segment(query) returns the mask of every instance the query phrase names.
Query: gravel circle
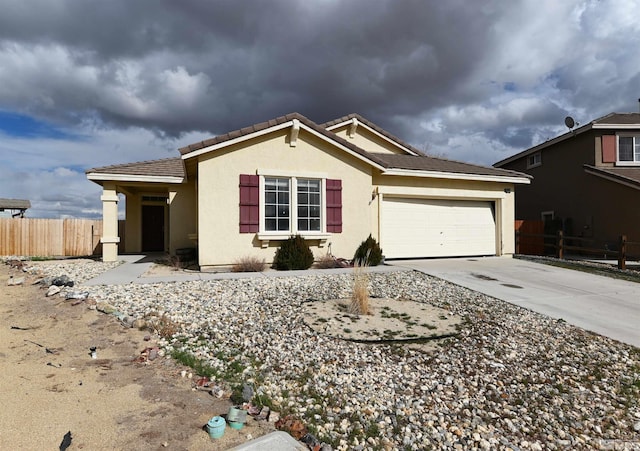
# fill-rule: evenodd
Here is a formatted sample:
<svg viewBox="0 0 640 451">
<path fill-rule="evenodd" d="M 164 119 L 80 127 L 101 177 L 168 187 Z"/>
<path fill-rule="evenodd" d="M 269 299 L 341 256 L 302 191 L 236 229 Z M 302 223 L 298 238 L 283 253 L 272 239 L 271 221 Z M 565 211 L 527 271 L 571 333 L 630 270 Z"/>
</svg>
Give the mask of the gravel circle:
<svg viewBox="0 0 640 451">
<path fill-rule="evenodd" d="M 160 318 L 179 326 L 179 332 L 161 342 L 168 352 L 186 350 L 217 371 L 229 384 L 253 384 L 256 394 L 281 409 L 304 419 L 308 427 L 319 439 L 340 450 L 365 449 L 533 449 L 640 449 L 640 353 L 639 349 L 418 272 L 402 271 L 369 275 L 370 295 L 381 298 L 398 296 L 442 308 L 466 319 L 460 336 L 443 340 L 435 351 L 427 352 L 401 345 L 369 345 L 340 340 L 314 331 L 305 325 L 303 303 L 349 297 L 354 282 L 351 274 L 290 277 L 80 287 L 96 300 L 106 302 L 131 318 Z M 89 279 L 82 272 L 94 273 L 99 262 L 82 262 L 73 271 L 64 266 L 42 265 L 38 269 L 50 276 L 73 274 L 78 281 Z"/>
</svg>

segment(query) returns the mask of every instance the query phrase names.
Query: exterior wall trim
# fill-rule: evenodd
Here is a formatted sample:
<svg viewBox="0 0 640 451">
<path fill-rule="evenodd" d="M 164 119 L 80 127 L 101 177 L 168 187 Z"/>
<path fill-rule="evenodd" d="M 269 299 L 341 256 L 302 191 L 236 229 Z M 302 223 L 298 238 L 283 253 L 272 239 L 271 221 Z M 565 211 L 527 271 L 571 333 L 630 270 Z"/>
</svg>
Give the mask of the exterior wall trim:
<svg viewBox="0 0 640 451">
<path fill-rule="evenodd" d="M 530 178 L 520 177 L 494 176 L 474 174 L 451 173 L 447 172 L 431 171 L 421 171 L 398 169 L 390 169 L 382 172 L 382 175 L 399 176 L 448 179 L 463 180 L 498 182 L 520 184 L 530 184 L 531 182 Z"/>
</svg>

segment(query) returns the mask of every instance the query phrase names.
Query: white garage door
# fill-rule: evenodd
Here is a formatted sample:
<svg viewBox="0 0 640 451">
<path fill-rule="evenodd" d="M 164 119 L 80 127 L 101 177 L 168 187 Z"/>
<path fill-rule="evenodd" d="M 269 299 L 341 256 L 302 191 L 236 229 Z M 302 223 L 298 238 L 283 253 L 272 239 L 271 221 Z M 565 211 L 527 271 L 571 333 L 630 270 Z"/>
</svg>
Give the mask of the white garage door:
<svg viewBox="0 0 640 451">
<path fill-rule="evenodd" d="M 496 231 L 493 202 L 452 200 L 394 198 L 384 198 L 382 205 L 381 246 L 386 258 L 406 258 L 496 255 Z"/>
</svg>

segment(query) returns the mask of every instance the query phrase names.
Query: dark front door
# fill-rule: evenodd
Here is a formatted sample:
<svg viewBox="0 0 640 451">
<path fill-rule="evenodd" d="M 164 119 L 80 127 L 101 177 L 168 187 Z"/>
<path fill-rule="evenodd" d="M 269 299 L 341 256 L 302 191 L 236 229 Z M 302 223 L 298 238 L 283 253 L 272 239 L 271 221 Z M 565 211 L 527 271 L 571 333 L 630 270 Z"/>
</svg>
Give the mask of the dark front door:
<svg viewBox="0 0 640 451">
<path fill-rule="evenodd" d="M 145 252 L 164 251 L 164 225 L 165 207 L 161 205 L 142 205 L 142 251 Z"/>
</svg>

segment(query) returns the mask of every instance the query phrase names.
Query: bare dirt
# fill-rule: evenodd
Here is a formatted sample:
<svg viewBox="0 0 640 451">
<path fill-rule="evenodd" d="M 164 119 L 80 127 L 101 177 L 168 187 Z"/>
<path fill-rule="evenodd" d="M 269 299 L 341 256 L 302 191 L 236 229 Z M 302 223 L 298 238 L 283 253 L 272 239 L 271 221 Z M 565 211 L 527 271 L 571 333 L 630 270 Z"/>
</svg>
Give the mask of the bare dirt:
<svg viewBox="0 0 640 451">
<path fill-rule="evenodd" d="M 65 435 L 70 431 L 72 439 L 68 450 L 132 449 L 141 450 L 227 450 L 273 430 L 272 424 L 251 419 L 241 431 L 226 428 L 223 439 L 212 440 L 202 428 L 212 416 L 225 414 L 231 405 L 227 398 L 217 399 L 205 391 L 193 391 L 193 380 L 181 376 L 182 370 L 190 370 L 177 364 L 170 358 L 158 358 L 151 362 L 139 363 L 133 361 L 146 348 L 154 346 L 154 336 L 149 342 L 143 339 L 151 333 L 123 327 L 115 317 L 91 310 L 83 303 L 76 305 L 57 296 L 47 298 L 43 289 L 33 285 L 34 278 L 29 276 L 23 285 L 7 286 L 9 276 L 21 277 L 25 274 L 0 263 L 0 408 L 0 449 L 42 450 L 59 449 Z M 98 358 L 91 359 L 90 350 L 95 345 Z"/>
</svg>

